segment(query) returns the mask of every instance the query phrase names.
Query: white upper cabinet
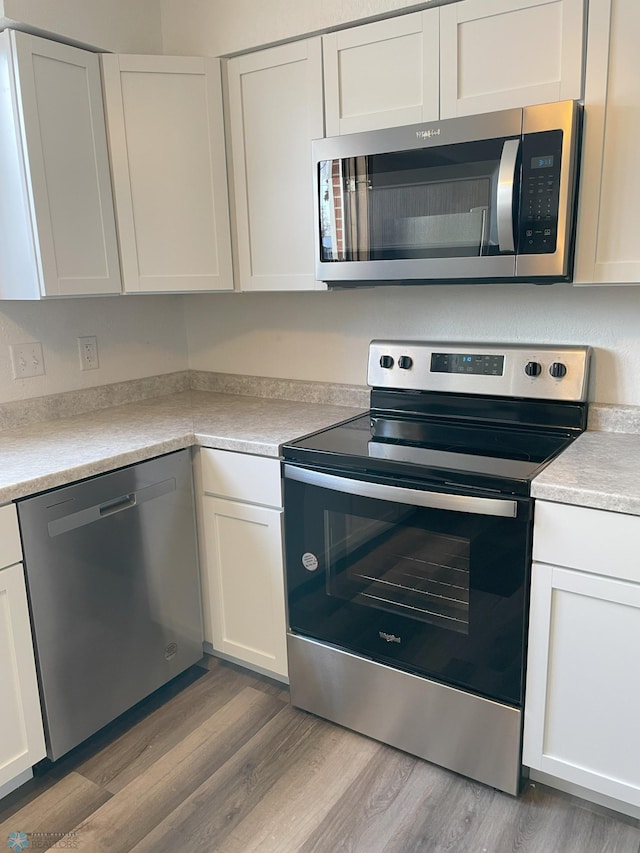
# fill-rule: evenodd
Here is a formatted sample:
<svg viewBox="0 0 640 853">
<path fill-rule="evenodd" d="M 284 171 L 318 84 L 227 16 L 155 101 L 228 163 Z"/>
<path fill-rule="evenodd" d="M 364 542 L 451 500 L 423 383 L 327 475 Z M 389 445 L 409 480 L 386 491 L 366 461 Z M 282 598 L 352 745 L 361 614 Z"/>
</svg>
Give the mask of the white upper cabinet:
<svg viewBox="0 0 640 853">
<path fill-rule="evenodd" d="M 228 290 L 233 288 L 220 66 L 219 60 L 196 57 L 113 55 L 102 56 L 105 103 L 124 288 L 125 292 L 166 292 Z"/>
<path fill-rule="evenodd" d="M 640 284 L 640 242 L 637 237 L 640 220 L 640 173 L 638 169 L 638 140 L 640 134 L 640 51 L 637 46 L 640 29 L 640 4 L 629 0 L 599 0 L 590 4 L 585 91 L 585 121 L 581 187 L 578 214 L 575 283 L 607 283 Z"/>
<path fill-rule="evenodd" d="M 323 36 L 326 135 L 330 136 L 373 129 L 437 120 L 439 116 L 439 8 L 424 11 L 356 27 Z"/>
<path fill-rule="evenodd" d="M 582 71 L 584 40 L 584 0 L 462 0 L 451 4 L 340 31 L 323 37 L 326 136 L 481 113 L 582 97 Z"/>
<path fill-rule="evenodd" d="M 8 29 L 0 34 L 0 253 L 0 298 L 37 299 L 44 297 L 115 293 L 121 291 L 120 274 L 101 91 L 99 60 L 97 54 Z"/>
<path fill-rule="evenodd" d="M 446 118 L 582 97 L 582 64 L 584 33 L 584 0 L 462 0 L 443 7 L 440 12 L 441 92 L 440 115 Z"/>
<path fill-rule="evenodd" d="M 321 41 L 319 37 L 231 59 L 227 65 L 234 197 L 238 284 L 242 291 L 325 289 L 325 285 L 315 280 L 313 194 L 311 140 L 323 136 L 322 68 Z"/>
</svg>

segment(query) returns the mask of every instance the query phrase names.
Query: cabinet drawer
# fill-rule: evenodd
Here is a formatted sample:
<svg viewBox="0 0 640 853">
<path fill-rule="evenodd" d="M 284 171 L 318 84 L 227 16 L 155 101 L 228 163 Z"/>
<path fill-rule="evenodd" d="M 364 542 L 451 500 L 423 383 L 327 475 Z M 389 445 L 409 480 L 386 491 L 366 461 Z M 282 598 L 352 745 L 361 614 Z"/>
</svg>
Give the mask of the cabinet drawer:
<svg viewBox="0 0 640 853">
<path fill-rule="evenodd" d="M 14 504 L 11 504 L 0 507 L 0 569 L 21 561 L 22 557 L 21 544 L 16 510 Z"/>
<path fill-rule="evenodd" d="M 536 501 L 533 549 L 534 560 L 636 582 L 640 582 L 640 516 L 612 512 L 541 501 Z"/>
<path fill-rule="evenodd" d="M 202 448 L 200 456 L 201 460 L 203 489 L 205 493 L 247 502 L 280 508 L 282 504 L 282 495 L 280 463 L 277 459 L 206 448 Z"/>
</svg>

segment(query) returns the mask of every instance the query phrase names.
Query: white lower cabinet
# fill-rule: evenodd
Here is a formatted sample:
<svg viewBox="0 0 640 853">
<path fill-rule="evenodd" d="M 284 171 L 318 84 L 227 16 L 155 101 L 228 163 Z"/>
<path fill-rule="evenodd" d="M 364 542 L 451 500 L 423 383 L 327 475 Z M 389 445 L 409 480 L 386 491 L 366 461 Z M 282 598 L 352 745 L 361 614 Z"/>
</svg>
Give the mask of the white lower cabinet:
<svg viewBox="0 0 640 853">
<path fill-rule="evenodd" d="M 601 795 L 593 798 L 608 805 L 629 806 L 631 815 L 640 807 L 640 728 L 637 723 L 640 700 L 640 684 L 637 678 L 637 647 L 640 634 L 640 555 L 636 544 L 640 535 L 640 517 L 537 501 L 534 541 L 524 733 L 523 764 L 556 780 L 578 787 L 578 793 Z"/>
<path fill-rule="evenodd" d="M 21 549 L 15 507 L 9 505 L 0 508 L 0 684 L 2 688 L 2 700 L 0 704 L 0 796 L 8 792 L 23 780 L 23 774 L 45 756 L 44 736 L 23 570 Z"/>
<path fill-rule="evenodd" d="M 281 679 L 287 679 L 286 632 L 282 532 L 282 508 L 280 463 L 275 459 L 204 448 L 199 451 L 201 487 L 200 521 L 202 546 L 202 579 L 205 643 L 209 643 L 214 651 L 225 657 Z"/>
</svg>

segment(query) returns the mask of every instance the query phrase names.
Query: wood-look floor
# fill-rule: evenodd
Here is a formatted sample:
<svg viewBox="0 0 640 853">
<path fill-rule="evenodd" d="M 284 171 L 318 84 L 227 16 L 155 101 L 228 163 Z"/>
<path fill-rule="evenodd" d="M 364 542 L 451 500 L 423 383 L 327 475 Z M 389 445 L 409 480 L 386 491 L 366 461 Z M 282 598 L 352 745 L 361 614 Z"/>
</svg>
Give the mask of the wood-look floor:
<svg viewBox="0 0 640 853">
<path fill-rule="evenodd" d="M 11 831 L 29 833 L 30 850 L 73 849 L 87 853 L 293 853 L 409 853 L 413 851 L 469 853 L 639 853 L 640 823 L 616 816 L 540 786 L 529 785 L 520 798 L 513 798 L 290 707 L 287 688 L 228 664 L 208 659 L 207 668 L 195 667 L 55 764 L 41 766 L 35 779 L 0 802 L 0 851 Z"/>
</svg>

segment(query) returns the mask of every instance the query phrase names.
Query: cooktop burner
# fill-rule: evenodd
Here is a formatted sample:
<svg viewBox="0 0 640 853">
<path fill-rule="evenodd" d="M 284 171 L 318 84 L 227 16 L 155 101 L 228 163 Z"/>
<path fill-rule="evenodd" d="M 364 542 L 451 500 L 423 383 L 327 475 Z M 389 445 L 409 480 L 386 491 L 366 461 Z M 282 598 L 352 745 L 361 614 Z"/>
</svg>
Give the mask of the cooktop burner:
<svg viewBox="0 0 640 853">
<path fill-rule="evenodd" d="M 504 493 L 529 494 L 530 481 L 586 427 L 586 381 L 589 351 L 586 347 L 557 348 L 473 345 L 463 347 L 415 342 L 372 342 L 370 347 L 369 380 L 372 387 L 370 412 L 283 446 L 284 459 L 311 467 L 340 469 L 360 478 L 375 476 L 388 480 L 420 483 L 429 482 Z"/>
</svg>

